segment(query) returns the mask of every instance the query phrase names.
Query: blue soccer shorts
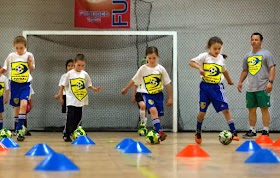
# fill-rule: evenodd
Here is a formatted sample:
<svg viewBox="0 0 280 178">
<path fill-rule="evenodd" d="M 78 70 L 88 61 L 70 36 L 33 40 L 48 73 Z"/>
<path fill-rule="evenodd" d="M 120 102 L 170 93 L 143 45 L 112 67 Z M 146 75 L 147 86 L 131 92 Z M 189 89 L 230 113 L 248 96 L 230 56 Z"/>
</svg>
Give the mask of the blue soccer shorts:
<svg viewBox="0 0 280 178">
<path fill-rule="evenodd" d="M 200 100 L 199 102 L 200 112 L 206 112 L 208 108 L 208 106 L 212 103 L 217 113 L 224 110 L 228 109 L 228 105 L 227 100 L 225 93 L 224 85 L 221 83 L 217 84 L 213 84 L 207 83 L 202 81 L 200 84 Z"/>
<path fill-rule="evenodd" d="M 156 108 L 158 112 L 158 116 L 164 116 L 164 97 L 162 92 L 155 94 L 150 94 L 142 93 L 143 98 L 146 105 L 146 107 L 149 111 L 151 109 L 149 108 L 155 107 L 156 107 Z"/>
<path fill-rule="evenodd" d="M 10 100 L 10 105 L 16 107 L 20 106 L 20 101 L 23 100 L 27 100 L 29 99 L 30 91 L 30 82 L 26 83 L 19 83 L 11 81 L 10 82 L 10 91 L 11 95 Z"/>
</svg>

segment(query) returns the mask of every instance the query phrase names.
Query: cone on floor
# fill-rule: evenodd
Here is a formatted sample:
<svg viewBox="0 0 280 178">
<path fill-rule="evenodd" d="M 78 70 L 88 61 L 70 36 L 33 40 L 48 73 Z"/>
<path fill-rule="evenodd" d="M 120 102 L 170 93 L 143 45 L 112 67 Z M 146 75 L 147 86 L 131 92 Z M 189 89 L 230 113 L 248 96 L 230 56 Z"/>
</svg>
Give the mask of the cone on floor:
<svg viewBox="0 0 280 178">
<path fill-rule="evenodd" d="M 265 144 L 269 145 L 273 144 L 273 141 L 269 136 L 265 135 L 259 135 L 261 136 L 257 137 L 255 141 L 257 142 L 255 143 L 261 144 Z"/>
<path fill-rule="evenodd" d="M 260 164 L 278 164 L 280 163 L 280 159 L 275 153 L 268 149 L 262 149 L 258 151 L 253 154 L 246 160 L 245 159 L 245 163 Z"/>
<path fill-rule="evenodd" d="M 236 149 L 236 152 L 255 152 L 261 149 L 262 149 L 260 145 L 254 141 L 249 140 L 247 141 L 246 141 Z"/>
<path fill-rule="evenodd" d="M 189 145 L 188 145 L 177 154 L 176 157 L 210 157 L 208 153 L 203 150 L 199 145 L 195 144 L 191 144 Z"/>
</svg>

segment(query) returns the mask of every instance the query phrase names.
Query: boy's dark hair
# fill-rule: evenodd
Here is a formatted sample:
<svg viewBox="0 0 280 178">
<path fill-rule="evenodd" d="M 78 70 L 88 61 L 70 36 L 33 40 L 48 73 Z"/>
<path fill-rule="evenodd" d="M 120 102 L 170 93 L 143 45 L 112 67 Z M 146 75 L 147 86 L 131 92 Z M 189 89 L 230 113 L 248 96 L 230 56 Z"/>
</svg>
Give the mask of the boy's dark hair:
<svg viewBox="0 0 280 178">
<path fill-rule="evenodd" d="M 69 63 L 74 63 L 73 59 L 68 59 L 66 62 L 66 69 L 67 71 L 67 67 Z"/>
<path fill-rule="evenodd" d="M 74 62 L 81 61 L 86 61 L 84 54 L 77 54 L 74 60 Z"/>
<path fill-rule="evenodd" d="M 260 41 L 264 40 L 263 39 L 263 37 L 261 33 L 257 32 L 256 32 L 252 34 L 251 37 L 251 39 L 253 35 L 257 35 L 260 36 Z"/>
<path fill-rule="evenodd" d="M 27 46 L 27 42 L 25 38 L 22 36 L 18 36 L 14 38 L 14 42 L 13 43 L 14 45 L 20 43 L 21 43 L 26 47 Z"/>
<path fill-rule="evenodd" d="M 146 50 L 145 56 L 146 55 L 147 57 L 147 55 L 155 53 L 158 57 L 159 56 L 158 53 L 158 49 L 156 47 L 152 46 L 150 48 L 149 46 Z"/>
</svg>

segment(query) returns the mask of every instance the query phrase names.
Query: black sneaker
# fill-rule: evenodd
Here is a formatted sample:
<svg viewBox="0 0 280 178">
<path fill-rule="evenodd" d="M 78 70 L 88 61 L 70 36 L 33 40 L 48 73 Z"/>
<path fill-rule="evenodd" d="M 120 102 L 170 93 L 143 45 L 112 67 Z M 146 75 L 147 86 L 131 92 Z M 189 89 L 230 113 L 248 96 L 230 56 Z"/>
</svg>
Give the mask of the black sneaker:
<svg viewBox="0 0 280 178">
<path fill-rule="evenodd" d="M 18 130 L 17 133 L 17 141 L 24 141 L 25 139 L 24 135 L 23 134 L 22 130 Z"/>
<path fill-rule="evenodd" d="M 269 132 L 266 130 L 262 130 L 262 135 L 266 135 L 269 136 Z"/>
<path fill-rule="evenodd" d="M 63 138 L 65 142 L 72 142 L 72 138 L 71 140 L 70 136 L 64 135 Z"/>
<path fill-rule="evenodd" d="M 25 132 L 25 136 L 31 136 L 31 134 L 29 130 L 26 130 Z"/>
<path fill-rule="evenodd" d="M 242 136 L 242 138 L 250 139 L 251 138 L 255 138 L 257 134 L 256 133 L 256 132 L 251 131 L 253 130 L 249 130 L 247 133 Z"/>
</svg>

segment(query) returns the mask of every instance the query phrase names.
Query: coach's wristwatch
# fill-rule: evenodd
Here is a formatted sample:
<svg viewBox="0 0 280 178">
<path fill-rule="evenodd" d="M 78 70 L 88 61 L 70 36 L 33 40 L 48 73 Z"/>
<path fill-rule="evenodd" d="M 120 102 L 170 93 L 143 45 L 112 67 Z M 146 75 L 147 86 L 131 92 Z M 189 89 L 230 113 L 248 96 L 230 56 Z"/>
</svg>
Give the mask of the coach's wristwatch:
<svg viewBox="0 0 280 178">
<path fill-rule="evenodd" d="M 273 80 L 267 80 L 272 84 L 273 84 Z"/>
</svg>

